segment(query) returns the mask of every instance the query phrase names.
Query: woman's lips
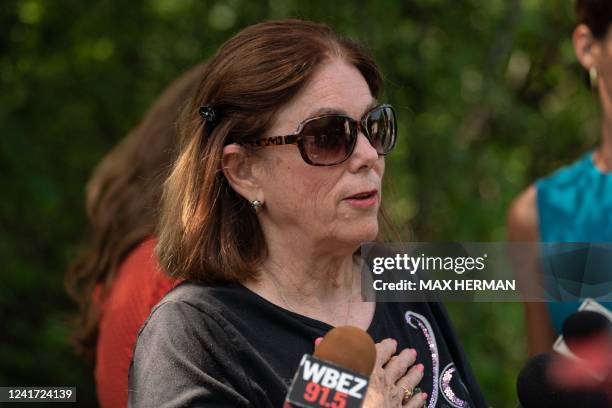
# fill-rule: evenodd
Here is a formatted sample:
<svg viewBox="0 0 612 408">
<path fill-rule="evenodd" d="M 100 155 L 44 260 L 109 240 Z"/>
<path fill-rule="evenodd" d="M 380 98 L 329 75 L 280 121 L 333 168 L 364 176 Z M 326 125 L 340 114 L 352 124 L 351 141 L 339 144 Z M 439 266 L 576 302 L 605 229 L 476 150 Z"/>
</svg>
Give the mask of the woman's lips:
<svg viewBox="0 0 612 408">
<path fill-rule="evenodd" d="M 355 194 L 355 195 L 346 198 L 343 200 L 347 202 L 351 205 L 362 208 L 365 208 L 373 206 L 377 204 L 379 200 L 379 195 L 377 190 L 372 190 L 372 191 Z"/>
</svg>

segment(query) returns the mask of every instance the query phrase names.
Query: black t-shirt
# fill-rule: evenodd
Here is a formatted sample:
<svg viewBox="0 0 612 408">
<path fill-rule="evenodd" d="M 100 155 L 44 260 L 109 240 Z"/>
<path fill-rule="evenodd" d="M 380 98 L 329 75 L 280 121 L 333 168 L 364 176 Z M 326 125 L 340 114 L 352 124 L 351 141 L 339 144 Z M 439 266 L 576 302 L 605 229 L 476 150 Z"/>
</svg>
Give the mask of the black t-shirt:
<svg viewBox="0 0 612 408">
<path fill-rule="evenodd" d="M 140 331 L 129 373 L 129 405 L 135 407 L 281 407 L 302 355 L 314 353 L 314 339 L 323 336 L 333 327 L 325 323 L 291 312 L 268 301 L 241 285 L 205 285 L 186 281 L 174 289 L 155 307 Z M 419 386 L 428 396 L 426 407 L 483 407 L 487 406 L 454 333 L 443 307 L 437 303 L 377 303 L 373 319 L 367 331 L 377 343 L 388 337 L 398 340 L 398 351 L 408 347 L 417 349 L 417 362 L 424 364 L 424 376 Z"/>
</svg>

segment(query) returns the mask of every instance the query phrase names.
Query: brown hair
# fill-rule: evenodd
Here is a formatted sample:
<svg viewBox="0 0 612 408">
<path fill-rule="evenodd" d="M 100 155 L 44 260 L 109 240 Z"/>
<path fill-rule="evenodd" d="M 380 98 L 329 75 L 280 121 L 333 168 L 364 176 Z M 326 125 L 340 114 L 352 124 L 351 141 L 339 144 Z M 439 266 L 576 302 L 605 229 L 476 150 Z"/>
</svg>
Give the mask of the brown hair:
<svg viewBox="0 0 612 408">
<path fill-rule="evenodd" d="M 89 246 L 70 268 L 66 277 L 66 288 L 71 297 L 79 303 L 80 311 L 74 339 L 78 353 L 89 358 L 94 357 L 97 341 L 99 314 L 97 303 L 93 298 L 94 290 L 99 284 L 101 289 L 98 301 L 105 298 L 115 278 L 119 265 L 136 245 L 153 234 L 157 224 L 158 208 L 163 182 L 170 169 L 178 147 L 175 125 L 179 109 L 192 96 L 201 77 L 204 63 L 189 70 L 167 88 L 147 113 L 141 123 L 124 138 L 96 167 L 87 185 L 86 194 L 86 210 L 91 229 Z"/>
<path fill-rule="evenodd" d="M 576 12 L 578 24 L 584 24 L 588 26 L 594 37 L 599 40 L 603 39 L 606 35 L 612 22 L 612 2 L 609 0 L 578 0 L 576 4 Z"/>
<path fill-rule="evenodd" d="M 179 130 L 185 143 L 178 159 L 165 185 L 156 251 L 162 267 L 173 277 L 190 279 L 204 282 L 243 281 L 256 278 L 256 268 L 266 255 L 267 247 L 256 216 L 245 199 L 233 191 L 221 171 L 222 149 L 230 142 L 260 137 L 267 130 L 277 110 L 295 96 L 308 82 L 322 62 L 333 57 L 340 58 L 356 67 L 364 77 L 373 96 L 377 98 L 381 84 L 381 76 L 373 59 L 357 44 L 339 36 L 326 25 L 298 20 L 283 20 L 267 22 L 248 27 L 223 44 L 206 68 L 203 80 L 190 106 L 184 110 L 179 122 Z M 204 127 L 197 108 L 211 104 L 223 115 L 214 128 Z"/>
</svg>

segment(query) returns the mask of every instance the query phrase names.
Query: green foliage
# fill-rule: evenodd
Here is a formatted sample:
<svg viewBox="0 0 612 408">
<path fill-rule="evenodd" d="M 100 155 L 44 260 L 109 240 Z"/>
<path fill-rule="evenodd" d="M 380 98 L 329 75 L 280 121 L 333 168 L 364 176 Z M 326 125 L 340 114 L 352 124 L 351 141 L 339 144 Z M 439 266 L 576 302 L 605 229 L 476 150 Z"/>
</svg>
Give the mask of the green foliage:
<svg viewBox="0 0 612 408">
<path fill-rule="evenodd" d="M 69 318 L 74 309 L 63 292 L 63 275 L 85 236 L 84 185 L 95 163 L 135 124 L 163 87 L 187 68 L 210 56 L 224 40 L 245 26 L 267 19 L 296 17 L 327 22 L 338 31 L 363 42 L 371 49 L 386 75 L 386 99 L 398 108 L 401 134 L 398 149 L 387 161 L 387 205 L 400 230 L 409 231 L 411 239 L 426 241 L 492 241 L 505 239 L 505 212 L 513 197 L 535 179 L 576 158 L 596 143 L 598 131 L 596 104 L 586 87 L 574 57 L 570 38 L 573 17 L 572 2 L 561 0 L 489 0 L 363 0 L 358 2 L 209 0 L 80 1 L 7 0 L 0 7 L 0 166 L 3 182 L 3 197 L 0 201 L 0 322 L 0 385 L 77 385 L 81 405 L 92 406 L 95 400 L 91 369 L 73 357 L 68 342 Z M 448 306 L 491 405 L 498 407 L 515 406 L 514 378 L 526 355 L 521 305 L 515 304 L 455 304 Z"/>
</svg>

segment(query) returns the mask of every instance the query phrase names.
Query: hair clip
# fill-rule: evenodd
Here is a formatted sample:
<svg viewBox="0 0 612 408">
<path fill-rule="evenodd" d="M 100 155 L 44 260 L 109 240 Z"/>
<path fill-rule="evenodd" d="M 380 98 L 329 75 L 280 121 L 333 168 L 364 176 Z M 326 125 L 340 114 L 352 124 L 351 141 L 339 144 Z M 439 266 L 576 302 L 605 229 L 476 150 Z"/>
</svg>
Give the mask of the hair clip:
<svg viewBox="0 0 612 408">
<path fill-rule="evenodd" d="M 212 106 L 208 105 L 207 106 L 203 106 L 199 108 L 199 112 L 203 119 L 205 120 L 210 124 L 214 123 L 215 119 L 217 115 L 215 110 Z"/>
</svg>

